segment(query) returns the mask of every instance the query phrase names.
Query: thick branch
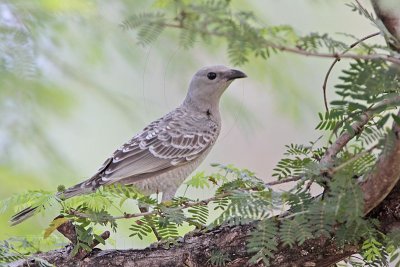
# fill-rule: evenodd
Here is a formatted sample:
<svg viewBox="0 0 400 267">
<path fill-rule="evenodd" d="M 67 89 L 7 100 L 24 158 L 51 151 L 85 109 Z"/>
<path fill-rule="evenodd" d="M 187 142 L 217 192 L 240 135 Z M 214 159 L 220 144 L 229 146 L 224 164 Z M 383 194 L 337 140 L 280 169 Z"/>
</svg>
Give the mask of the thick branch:
<svg viewBox="0 0 400 267">
<path fill-rule="evenodd" d="M 172 266 L 181 267 L 185 266 L 202 267 L 211 266 L 210 261 L 211 255 L 218 251 L 224 253 L 229 259 L 227 267 L 238 267 L 245 266 L 251 255 L 247 253 L 245 247 L 247 236 L 255 226 L 257 221 L 249 225 L 235 226 L 222 226 L 218 228 L 204 233 L 196 232 L 187 235 L 169 250 L 161 246 L 156 248 L 140 250 L 116 250 L 94 251 L 81 261 L 69 259 L 69 247 L 36 255 L 40 258 L 45 259 L 59 267 L 70 266 L 86 267 L 93 266 L 160 266 L 167 267 Z M 336 247 L 332 239 L 316 238 L 307 241 L 302 245 L 291 248 L 280 246 L 272 261 L 272 266 L 288 267 L 297 266 L 310 266 L 327 267 L 355 253 L 360 249 L 356 246 L 347 246 L 343 248 Z M 370 217 L 377 218 L 381 223 L 381 230 L 385 232 L 391 230 L 400 228 L 400 185 L 398 184 L 389 196 L 371 213 Z M 27 262 L 20 261 L 12 264 L 13 267 L 22 266 L 28 266 Z M 30 261 L 31 266 L 35 263 Z"/>
<path fill-rule="evenodd" d="M 364 201 L 365 203 L 364 210 L 366 214 L 379 204 L 392 190 L 394 186 L 398 183 L 400 176 L 400 126 L 394 122 L 392 129 L 393 135 L 389 135 L 386 141 L 385 148 L 379 158 L 374 170 L 366 177 L 366 181 L 361 185 L 364 193 Z M 400 115 L 399 111 L 398 115 Z"/>
<path fill-rule="evenodd" d="M 385 149 L 380 156 L 373 172 L 366 177 L 366 181 L 361 185 L 364 193 L 364 197 L 365 205 L 364 210 L 366 214 L 379 204 L 392 190 L 399 180 L 400 176 L 400 126 L 394 122 L 392 129 L 393 136 L 388 136 L 385 146 Z M 392 36 L 392 38 L 386 40 L 393 50 L 400 52 L 400 7 L 396 1 L 386 0 L 371 0 L 376 14 L 388 31 Z M 400 115 L 400 110 L 397 114 Z"/>
<path fill-rule="evenodd" d="M 372 117 L 373 113 L 371 110 L 368 110 L 361 114 L 360 119 L 351 125 L 352 130 L 354 130 L 352 132 L 346 131 L 339 136 L 336 140 L 325 152 L 325 153 L 320 162 L 323 165 L 327 165 L 331 164 L 336 156 L 347 144 L 347 143 L 357 135 L 361 133 L 361 132 L 364 127 Z"/>
</svg>

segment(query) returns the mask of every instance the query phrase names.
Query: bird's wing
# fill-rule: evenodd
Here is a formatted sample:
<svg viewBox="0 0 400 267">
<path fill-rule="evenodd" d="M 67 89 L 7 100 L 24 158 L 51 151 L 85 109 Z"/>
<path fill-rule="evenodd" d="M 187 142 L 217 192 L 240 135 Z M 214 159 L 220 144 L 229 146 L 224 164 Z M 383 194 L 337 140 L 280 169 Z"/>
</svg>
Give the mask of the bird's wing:
<svg viewBox="0 0 400 267">
<path fill-rule="evenodd" d="M 213 145 L 218 135 L 219 129 L 217 124 L 206 118 L 200 117 L 191 117 L 187 118 L 175 110 L 175 113 L 171 114 L 152 123 L 120 148 L 106 161 L 95 176 L 97 181 L 89 180 L 92 185 L 97 184 L 107 184 L 116 182 L 125 178 L 133 178 L 138 177 L 144 174 L 159 173 L 191 162 L 200 156 L 205 151 Z"/>
</svg>

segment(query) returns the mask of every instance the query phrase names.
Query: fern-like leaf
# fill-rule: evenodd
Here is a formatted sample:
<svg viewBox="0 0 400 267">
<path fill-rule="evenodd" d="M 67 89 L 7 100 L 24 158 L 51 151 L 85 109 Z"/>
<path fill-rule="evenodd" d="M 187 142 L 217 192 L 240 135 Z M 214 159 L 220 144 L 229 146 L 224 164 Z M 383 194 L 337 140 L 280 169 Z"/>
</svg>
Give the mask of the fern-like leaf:
<svg viewBox="0 0 400 267">
<path fill-rule="evenodd" d="M 247 251 L 252 254 L 255 253 L 248 262 L 255 264 L 262 260 L 266 267 L 270 265 L 270 258 L 272 258 L 274 254 L 273 254 L 277 249 L 278 244 L 276 238 L 278 230 L 276 222 L 272 219 L 266 219 L 259 222 L 256 229 L 250 234 L 247 245 Z"/>
</svg>

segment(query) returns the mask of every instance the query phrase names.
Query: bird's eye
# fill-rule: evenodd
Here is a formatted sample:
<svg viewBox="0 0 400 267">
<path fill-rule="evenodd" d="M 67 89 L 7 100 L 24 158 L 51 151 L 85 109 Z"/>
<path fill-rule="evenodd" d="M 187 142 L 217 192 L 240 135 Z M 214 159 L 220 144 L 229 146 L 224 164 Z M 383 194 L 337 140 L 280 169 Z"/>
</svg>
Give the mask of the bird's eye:
<svg viewBox="0 0 400 267">
<path fill-rule="evenodd" d="M 207 75 L 208 79 L 210 80 L 214 80 L 217 76 L 217 74 L 213 72 L 209 72 Z"/>
</svg>

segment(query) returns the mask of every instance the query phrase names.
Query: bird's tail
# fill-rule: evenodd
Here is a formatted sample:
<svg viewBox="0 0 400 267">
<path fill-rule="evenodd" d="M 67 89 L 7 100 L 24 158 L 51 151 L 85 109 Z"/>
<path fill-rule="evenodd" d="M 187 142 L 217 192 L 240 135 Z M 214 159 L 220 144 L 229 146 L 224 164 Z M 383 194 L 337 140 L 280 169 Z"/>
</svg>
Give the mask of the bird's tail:
<svg viewBox="0 0 400 267">
<path fill-rule="evenodd" d="M 87 182 L 83 182 L 67 189 L 65 191 L 57 193 L 56 197 L 61 199 L 64 200 L 71 198 L 75 196 L 86 194 L 95 191 L 95 188 L 91 187 L 88 187 L 88 183 Z M 22 222 L 31 217 L 37 213 L 39 207 L 37 206 L 30 207 L 26 208 L 23 210 L 12 216 L 10 220 L 10 224 L 13 226 L 18 224 Z"/>
<path fill-rule="evenodd" d="M 38 207 L 29 207 L 25 209 L 12 216 L 10 220 L 10 224 L 13 226 L 18 224 L 34 215 L 36 212 Z"/>
</svg>

